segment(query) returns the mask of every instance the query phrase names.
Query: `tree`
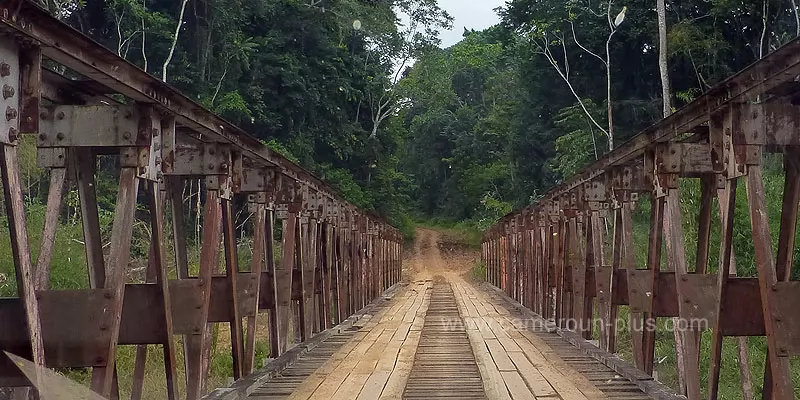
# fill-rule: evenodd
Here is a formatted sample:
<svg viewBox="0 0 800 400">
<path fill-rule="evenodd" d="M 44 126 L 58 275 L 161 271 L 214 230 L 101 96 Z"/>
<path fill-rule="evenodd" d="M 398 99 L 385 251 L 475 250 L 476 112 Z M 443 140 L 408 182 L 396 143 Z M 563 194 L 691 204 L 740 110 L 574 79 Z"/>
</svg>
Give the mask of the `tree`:
<svg viewBox="0 0 800 400">
<path fill-rule="evenodd" d="M 400 82 L 398 89 L 406 100 L 398 113 L 408 131 L 406 151 L 402 160 L 402 169 L 419 181 L 417 196 L 421 210 L 431 214 L 441 213 L 454 218 L 488 218 L 500 208 L 488 207 L 483 200 L 498 201 L 509 206 L 515 198 L 509 194 L 514 181 L 513 167 L 508 157 L 509 137 L 513 129 L 519 85 L 513 62 L 513 50 L 504 48 L 501 42 L 501 28 L 491 28 L 483 32 L 466 31 L 461 42 L 447 49 L 432 50 L 419 59 Z"/>
<path fill-rule="evenodd" d="M 508 25 L 516 25 L 518 32 L 525 35 L 535 47 L 538 54 L 543 55 L 565 83 L 590 122 L 607 136 L 609 151 L 614 149 L 614 134 L 612 88 L 612 71 L 611 42 L 626 18 L 627 6 L 623 7 L 614 17 L 613 10 L 614 0 L 607 0 L 604 6 L 597 8 L 587 1 L 575 0 L 566 3 L 554 12 L 552 7 L 558 7 L 545 1 L 534 6 L 528 15 L 534 17 L 526 22 L 517 20 L 513 3 L 501 12 Z M 606 81 L 607 123 L 604 127 L 587 107 L 582 96 L 578 94 L 572 81 L 570 61 L 570 42 L 574 43 L 581 50 L 590 56 L 599 60 L 605 69 Z M 598 17 L 605 19 L 607 24 L 607 36 L 604 44 L 605 56 L 600 56 L 599 52 L 591 50 L 579 41 L 576 26 L 583 19 Z M 554 51 L 553 46 L 561 48 Z"/>
<path fill-rule="evenodd" d="M 63 19 L 71 15 L 75 11 L 84 5 L 84 0 L 39 0 L 40 3 L 52 14 L 59 19 Z"/>
<path fill-rule="evenodd" d="M 391 75 L 377 76 L 370 79 L 374 84 L 366 94 L 371 114 L 372 126 L 370 138 L 375 139 L 381 126 L 386 119 L 395 113 L 398 106 L 398 94 L 394 89 L 409 62 L 429 51 L 439 44 L 438 34 L 440 29 L 448 29 L 452 27 L 452 17 L 444 10 L 440 8 L 435 0 L 400 0 L 395 3 L 396 8 L 401 16 L 405 16 L 408 20 L 396 37 L 376 37 L 376 48 L 389 51 L 378 55 L 387 65 L 391 65 L 393 71 Z"/>
<path fill-rule="evenodd" d="M 167 73 L 168 67 L 172 59 L 177 45 L 180 32 L 183 26 L 184 21 L 184 17 L 186 6 L 189 0 L 182 0 L 180 10 L 179 16 L 177 21 L 175 31 L 172 39 L 172 43 L 167 56 L 162 66 L 162 81 L 167 82 Z"/>
<path fill-rule="evenodd" d="M 661 78 L 663 110 L 664 117 L 668 116 L 672 113 L 671 94 L 668 63 L 668 49 L 667 20 L 665 0 L 657 0 L 658 27 L 659 37 L 659 69 Z"/>
</svg>

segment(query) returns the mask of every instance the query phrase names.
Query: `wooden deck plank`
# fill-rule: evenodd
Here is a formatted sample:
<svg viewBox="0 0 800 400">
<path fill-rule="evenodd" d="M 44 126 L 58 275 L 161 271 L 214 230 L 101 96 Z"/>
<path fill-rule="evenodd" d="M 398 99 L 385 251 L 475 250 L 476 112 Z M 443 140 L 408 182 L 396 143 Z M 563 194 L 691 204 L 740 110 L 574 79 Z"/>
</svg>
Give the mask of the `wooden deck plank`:
<svg viewBox="0 0 800 400">
<path fill-rule="evenodd" d="M 345 351 L 338 352 L 332 356 L 331 360 L 309 377 L 291 397 L 299 399 L 358 398 L 377 398 L 394 370 L 400 350 L 405 344 L 412 326 L 411 322 L 403 322 L 403 318 L 394 318 L 398 315 L 403 316 L 410 310 L 423 304 L 421 300 L 425 294 L 425 290 L 405 290 L 402 296 L 396 296 L 391 306 L 372 316 L 358 332 L 358 338 L 348 343 Z"/>
<path fill-rule="evenodd" d="M 423 329 L 421 333 L 422 342 L 418 346 L 413 365 L 403 393 L 403 399 L 472 398 L 487 399 L 480 370 L 477 364 L 469 338 L 461 318 L 461 308 L 456 300 L 458 288 L 454 289 L 452 285 L 437 278 L 437 282 L 432 289 L 428 308 Z"/>
<path fill-rule="evenodd" d="M 525 382 L 517 371 L 510 371 L 506 372 L 501 372 L 501 376 L 505 382 L 507 388 L 510 393 L 513 400 L 535 400 L 534 394 L 530 391 Z"/>
<path fill-rule="evenodd" d="M 409 331 L 406 341 L 398 353 L 396 363 L 387 381 L 381 394 L 380 399 L 395 399 L 400 398 L 405 387 L 413 365 L 414 358 L 420 338 L 420 330 Z"/>
<path fill-rule="evenodd" d="M 486 346 L 488 349 L 494 362 L 497 366 L 498 370 L 502 372 L 511 371 L 517 371 L 515 366 L 509 357 L 506 351 L 497 339 L 489 339 L 485 340 Z"/>
<path fill-rule="evenodd" d="M 391 374 L 391 371 L 384 371 L 378 370 L 371 374 L 365 383 L 357 399 L 362 400 L 374 400 L 380 398 L 384 388 Z"/>
<path fill-rule="evenodd" d="M 469 284 L 455 276 L 448 276 L 449 285 L 437 280 L 437 285 L 447 285 L 453 294 L 446 301 L 439 290 L 432 302 L 433 282 L 425 282 L 409 285 L 409 289 L 392 304 L 369 318 L 365 318 L 358 333 L 305 381 L 291 397 L 300 399 L 379 399 L 452 397 L 456 393 L 463 398 L 580 400 L 646 398 L 631 381 L 616 378 L 613 372 L 591 358 L 580 354 L 554 334 L 538 328 L 528 320 L 521 320 L 518 308 L 498 294 Z M 461 345 L 453 330 L 462 332 L 468 345 L 470 361 L 464 358 L 468 353 L 454 349 Z M 477 372 L 474 378 L 464 378 L 462 373 L 471 362 Z M 291 383 L 286 383 L 275 390 L 291 390 Z"/>
<path fill-rule="evenodd" d="M 528 359 L 523 352 L 510 352 L 509 355 L 523 379 L 525 380 L 528 386 L 536 397 L 555 396 L 557 393 L 550 383 L 546 380 L 542 374 Z"/>
</svg>

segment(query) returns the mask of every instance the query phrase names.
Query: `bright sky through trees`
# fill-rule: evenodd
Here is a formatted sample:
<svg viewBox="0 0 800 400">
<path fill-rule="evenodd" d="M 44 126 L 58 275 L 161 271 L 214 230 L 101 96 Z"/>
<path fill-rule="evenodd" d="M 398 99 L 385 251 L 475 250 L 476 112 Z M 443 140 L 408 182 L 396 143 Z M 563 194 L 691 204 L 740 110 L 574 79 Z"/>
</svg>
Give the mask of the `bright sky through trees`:
<svg viewBox="0 0 800 400">
<path fill-rule="evenodd" d="M 446 48 L 460 41 L 465 27 L 468 29 L 483 30 L 499 22 L 499 18 L 494 9 L 504 4 L 505 0 L 439 0 L 439 6 L 448 12 L 454 19 L 453 30 L 443 32 L 439 35 L 442 40 L 442 47 Z"/>
</svg>

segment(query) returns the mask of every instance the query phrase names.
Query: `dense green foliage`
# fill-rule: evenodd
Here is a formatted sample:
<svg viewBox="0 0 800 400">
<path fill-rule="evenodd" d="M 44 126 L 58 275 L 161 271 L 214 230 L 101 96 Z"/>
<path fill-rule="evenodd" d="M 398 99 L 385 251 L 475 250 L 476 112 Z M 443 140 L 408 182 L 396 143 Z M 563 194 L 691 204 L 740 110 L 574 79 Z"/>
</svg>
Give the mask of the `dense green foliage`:
<svg viewBox="0 0 800 400">
<path fill-rule="evenodd" d="M 69 7 L 59 14 L 67 22 L 125 58 L 172 85 L 306 167 L 337 187 L 347 199 L 359 206 L 376 211 L 396 225 L 408 226 L 413 181 L 398 169 L 403 133 L 392 121 L 400 101 L 394 86 L 399 74 L 411 61 L 438 44 L 437 30 L 449 26 L 451 18 L 432 0 L 312 0 L 199 0 L 177 1 L 149 0 L 88 0 Z M 398 13 L 410 16 L 405 25 L 399 25 Z"/>
<path fill-rule="evenodd" d="M 450 48 L 430 52 L 419 60 L 401 85 L 410 102 L 399 114 L 408 132 L 403 167 L 416 181 L 420 208 L 428 214 L 475 220 L 482 227 L 511 208 L 527 205 L 550 186 L 579 170 L 608 150 L 608 102 L 605 63 L 610 62 L 614 141 L 617 145 L 661 118 L 661 105 L 655 1 L 515 0 L 498 9 L 503 23 L 482 32 L 465 31 L 464 40 Z M 766 15 L 761 1 L 687 1 L 668 3 L 669 74 L 674 90 L 674 105 L 682 106 L 719 81 L 757 60 L 760 56 L 796 36 L 796 15 L 789 1 L 766 1 Z M 625 6 L 627 13 L 609 41 L 609 23 Z M 609 42 L 608 59 L 605 53 L 605 41 Z"/>
<path fill-rule="evenodd" d="M 409 215 L 471 221 L 482 228 L 513 208 L 527 205 L 546 189 L 608 151 L 610 135 L 616 145 L 661 118 L 657 25 L 654 0 L 618 0 L 595 2 L 584 0 L 513 0 L 497 10 L 503 23 L 483 31 L 464 30 L 464 40 L 447 49 L 438 48 L 437 31 L 449 27 L 452 19 L 432 0 L 88 0 L 55 2 L 63 19 L 130 61 L 165 80 L 334 184 L 353 203 L 373 210 L 409 231 Z M 743 1 L 718 0 L 668 2 L 669 73 L 677 106 L 681 106 L 726 77 L 797 35 L 797 15 L 789 0 Z M 624 21 L 617 26 L 611 22 L 624 9 Z"/>
</svg>

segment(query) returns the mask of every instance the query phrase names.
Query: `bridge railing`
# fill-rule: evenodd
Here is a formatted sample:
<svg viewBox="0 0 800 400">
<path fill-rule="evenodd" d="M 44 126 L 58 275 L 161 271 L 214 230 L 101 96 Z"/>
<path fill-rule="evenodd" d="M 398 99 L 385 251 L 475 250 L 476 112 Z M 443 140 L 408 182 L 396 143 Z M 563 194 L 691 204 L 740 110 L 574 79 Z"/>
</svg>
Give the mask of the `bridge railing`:
<svg viewBox="0 0 800 400">
<path fill-rule="evenodd" d="M 790 278 L 798 272 L 795 247 L 800 189 L 800 109 L 798 105 L 800 66 L 800 40 L 795 40 L 704 94 L 700 98 L 640 134 L 548 192 L 532 206 L 506 216 L 484 234 L 482 248 L 488 280 L 527 307 L 564 328 L 581 333 L 587 339 L 597 339 L 603 351 L 618 352 L 618 326 L 630 332 L 632 357 L 637 368 L 652 376 L 659 322 L 669 321 L 674 328 L 677 371 L 690 399 L 717 398 L 724 337 L 765 336 L 768 349 L 764 385 L 765 398 L 793 399 L 794 388 L 789 358 L 800 355 L 800 284 Z M 757 275 L 738 277 L 732 243 L 737 235 L 748 237 L 753 245 Z M 692 214 L 686 208 L 697 211 L 696 254 L 688 254 L 685 225 Z M 765 160 L 773 160 L 773 174 L 784 179 L 783 190 L 764 187 Z M 768 220 L 767 196 L 782 199 L 779 223 Z M 746 202 L 749 219 L 734 216 L 735 202 Z M 710 369 L 705 386 L 701 381 L 701 359 L 710 360 Z M 700 341 L 703 332 L 711 332 L 710 350 L 703 351 Z M 649 205 L 649 215 L 633 214 L 637 205 Z M 635 235 L 634 225 L 639 223 L 647 235 Z M 690 186 L 699 180 L 700 191 L 685 191 Z M 637 258 L 637 248 L 647 247 L 646 256 Z M 746 196 L 736 191 L 739 185 L 746 186 Z"/>
<path fill-rule="evenodd" d="M 148 344 L 162 345 L 167 397 L 197 399 L 207 390 L 212 323 L 229 325 L 234 380 L 253 373 L 257 335 L 267 327 L 272 358 L 285 353 L 292 333 L 302 342 L 344 320 L 400 280 L 402 235 L 382 220 L 349 204 L 329 186 L 231 124 L 57 20 L 30 1 L 13 1 L 0 3 L 0 110 L 0 167 L 18 297 L 0 299 L 0 348 L 51 368 L 92 368 L 91 388 L 106 397 L 118 397 L 117 349 L 124 345 L 137 345 L 132 398 L 141 398 Z M 64 195 L 69 185 L 77 186 L 90 287 L 78 290 L 53 290 L 50 285 L 53 250 Z M 35 135 L 37 143 L 37 164 L 51 174 L 39 259 L 31 260 L 17 148 L 21 135 Z M 102 243 L 96 184 L 98 157 L 110 157 L 117 167 L 118 190 L 109 243 Z M 202 222 L 199 265 L 190 266 L 186 227 L 189 208 L 182 196 L 186 182 L 197 182 L 198 225 Z M 134 223 L 143 220 L 151 233 L 145 279 L 133 283 L 129 275 Z M 0 356 L 0 387 L 26 387 L 31 384 L 4 356 Z M 237 242 L 244 235 L 250 236 L 253 252 L 249 267 L 240 265 Z M 273 245 L 276 220 L 281 223 L 280 263 L 274 262 Z M 246 230 L 236 226 L 239 211 L 253 213 Z M 79 79 L 58 74 L 44 65 L 57 65 Z M 267 313 L 268 326 L 259 326 L 257 316 Z M 183 365 L 178 365 L 176 353 L 183 354 Z"/>
</svg>

